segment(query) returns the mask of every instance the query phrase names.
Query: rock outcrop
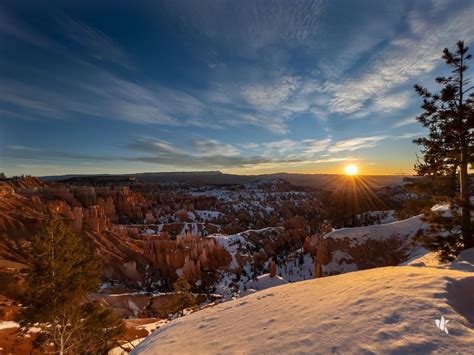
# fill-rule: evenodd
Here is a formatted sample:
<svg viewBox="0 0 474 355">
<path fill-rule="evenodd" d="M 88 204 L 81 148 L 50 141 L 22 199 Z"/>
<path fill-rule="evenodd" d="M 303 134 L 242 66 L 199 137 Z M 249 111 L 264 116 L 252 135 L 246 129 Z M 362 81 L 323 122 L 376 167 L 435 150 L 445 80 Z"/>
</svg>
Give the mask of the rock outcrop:
<svg viewBox="0 0 474 355">
<path fill-rule="evenodd" d="M 409 219 L 382 225 L 377 225 L 353 228 L 346 228 L 333 231 L 318 239 L 316 258 L 316 277 L 319 277 L 384 266 L 395 266 L 407 260 L 418 247 L 412 243 L 412 239 L 419 230 L 425 228 L 420 215 Z"/>
</svg>

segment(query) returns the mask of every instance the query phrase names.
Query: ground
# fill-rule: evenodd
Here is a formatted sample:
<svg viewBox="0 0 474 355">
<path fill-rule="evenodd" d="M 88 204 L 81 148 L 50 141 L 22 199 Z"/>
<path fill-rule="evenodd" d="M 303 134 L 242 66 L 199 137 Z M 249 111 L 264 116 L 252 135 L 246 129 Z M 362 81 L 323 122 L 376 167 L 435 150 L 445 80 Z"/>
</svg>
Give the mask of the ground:
<svg viewBox="0 0 474 355">
<path fill-rule="evenodd" d="M 472 311 L 474 307 L 474 293 L 467 292 L 474 287 L 474 273 L 469 262 L 454 263 L 450 267 L 427 266 L 421 261 L 411 266 L 385 267 L 306 281 L 274 287 L 182 317 L 158 329 L 134 350 L 133 354 L 174 353 L 257 353 L 261 352 L 272 353 L 300 352 L 317 353 L 374 353 L 395 354 L 418 353 L 471 353 L 474 348 L 474 321 Z M 438 328 L 435 321 L 443 315 L 447 320 L 448 334 Z"/>
</svg>

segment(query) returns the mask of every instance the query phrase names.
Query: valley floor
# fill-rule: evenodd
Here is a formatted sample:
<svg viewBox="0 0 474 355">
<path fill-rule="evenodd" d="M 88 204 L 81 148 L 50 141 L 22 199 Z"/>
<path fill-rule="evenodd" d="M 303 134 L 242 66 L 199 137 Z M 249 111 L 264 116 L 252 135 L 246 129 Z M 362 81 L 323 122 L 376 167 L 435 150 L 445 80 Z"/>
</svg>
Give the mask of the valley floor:
<svg viewBox="0 0 474 355">
<path fill-rule="evenodd" d="M 449 267 L 430 267 L 416 262 L 413 266 L 384 267 L 279 286 L 265 290 L 182 317 L 158 329 L 134 350 L 133 354 L 178 353 L 281 353 L 293 352 L 316 353 L 373 353 L 396 354 L 419 353 L 446 353 L 470 354 L 474 348 L 474 273 L 466 263 Z M 442 316 L 448 320 L 447 327 L 449 334 L 438 328 L 435 320 Z"/>
</svg>

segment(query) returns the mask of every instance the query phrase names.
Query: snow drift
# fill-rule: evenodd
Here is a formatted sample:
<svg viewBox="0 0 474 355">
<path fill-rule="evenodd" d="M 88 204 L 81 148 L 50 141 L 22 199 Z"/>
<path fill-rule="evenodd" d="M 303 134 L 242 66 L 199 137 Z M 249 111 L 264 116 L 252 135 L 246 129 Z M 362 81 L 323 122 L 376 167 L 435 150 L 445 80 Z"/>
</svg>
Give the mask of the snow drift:
<svg viewBox="0 0 474 355">
<path fill-rule="evenodd" d="M 474 347 L 474 332 L 472 320 L 474 305 L 474 295 L 468 291 L 474 288 L 474 273 L 465 269 L 474 264 L 473 260 L 466 258 L 461 261 L 444 267 L 408 266 L 384 267 L 278 286 L 203 310 L 171 322 L 157 330 L 134 350 L 132 354 L 181 353 L 273 353 L 299 352 L 318 353 L 379 353 L 394 354 L 435 352 L 469 354 Z M 449 335 L 437 328 L 435 321 L 443 315 L 448 321 Z"/>
<path fill-rule="evenodd" d="M 274 287 L 285 284 L 288 284 L 288 281 L 281 277 L 277 275 L 273 277 L 270 276 L 270 274 L 264 274 L 257 277 L 257 280 L 249 282 L 249 288 L 246 293 L 249 293 L 259 291 Z"/>
</svg>

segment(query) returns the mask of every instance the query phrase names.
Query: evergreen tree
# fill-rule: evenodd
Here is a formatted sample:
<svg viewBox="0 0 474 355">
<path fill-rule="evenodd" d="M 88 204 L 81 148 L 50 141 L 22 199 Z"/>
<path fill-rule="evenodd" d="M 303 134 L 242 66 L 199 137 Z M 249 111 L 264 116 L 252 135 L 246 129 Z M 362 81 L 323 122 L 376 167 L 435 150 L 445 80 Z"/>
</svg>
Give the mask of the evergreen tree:
<svg viewBox="0 0 474 355">
<path fill-rule="evenodd" d="M 96 291 L 99 285 L 101 272 L 101 267 L 94 255 L 70 229 L 60 221 L 51 219 L 44 228 L 33 237 L 31 245 L 31 256 L 29 260 L 29 268 L 27 276 L 27 288 L 23 302 L 25 308 L 21 315 L 20 323 L 26 330 L 34 326 L 41 329 L 34 345 L 39 347 L 52 343 L 55 352 L 60 354 L 71 353 L 78 353 L 93 342 L 98 334 L 109 328 L 120 329 L 117 324 L 121 321 L 115 319 L 105 310 L 100 310 L 98 305 L 92 305 L 85 303 L 85 298 L 88 292 Z M 118 333 L 113 332 L 114 337 Z"/>
<path fill-rule="evenodd" d="M 194 306 L 196 303 L 195 299 L 191 292 L 190 293 L 191 286 L 188 282 L 185 277 L 180 277 L 173 285 L 175 293 L 172 302 L 171 306 L 173 313 L 179 313 L 182 317 L 184 314 L 184 309 Z"/>
<path fill-rule="evenodd" d="M 115 340 L 126 332 L 126 329 L 123 323 L 113 312 L 110 308 L 104 308 L 97 302 L 93 302 L 91 303 L 87 303 L 82 306 L 84 316 L 83 321 L 83 329 L 80 335 L 78 345 L 79 352 L 85 354 L 107 354 Z"/>
<path fill-rule="evenodd" d="M 429 136 L 413 141 L 422 146 L 422 157 L 415 165 L 415 169 L 418 175 L 429 177 L 434 185 L 446 184 L 450 190 L 445 199 L 450 202 L 451 210 L 449 214 L 440 214 L 430 211 L 426 211 L 426 219 L 432 226 L 429 234 L 421 234 L 418 238 L 426 247 L 439 252 L 442 260 L 450 260 L 457 256 L 461 250 L 474 246 L 472 231 L 470 192 L 470 179 L 468 173 L 469 164 L 473 164 L 474 122 L 473 118 L 474 106 L 474 94 L 468 95 L 469 91 L 474 87 L 467 88 L 469 81 L 465 76 L 468 69 L 467 62 L 472 57 L 468 52 L 468 47 L 460 40 L 454 53 L 444 48 L 442 59 L 453 69 L 450 76 L 436 78 L 436 82 L 442 86 L 439 94 L 433 94 L 421 86 L 415 84 L 415 90 L 423 98 L 423 113 L 416 119 L 429 129 Z"/>
</svg>

